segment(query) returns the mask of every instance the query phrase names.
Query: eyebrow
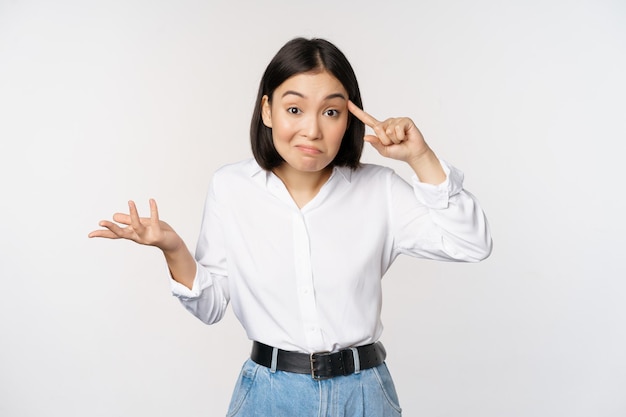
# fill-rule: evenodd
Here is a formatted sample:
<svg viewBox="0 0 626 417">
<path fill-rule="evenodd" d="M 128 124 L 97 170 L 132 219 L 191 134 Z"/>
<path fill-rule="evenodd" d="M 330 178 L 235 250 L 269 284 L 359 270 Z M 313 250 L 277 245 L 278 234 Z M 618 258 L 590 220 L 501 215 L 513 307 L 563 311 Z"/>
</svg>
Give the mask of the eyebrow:
<svg viewBox="0 0 626 417">
<path fill-rule="evenodd" d="M 293 90 L 288 90 L 282 94 L 281 98 L 286 96 L 289 95 L 295 95 L 299 97 L 304 98 L 306 99 L 307 97 L 303 95 L 303 94 Z M 339 98 L 345 100 L 346 100 L 346 98 L 343 94 L 339 93 L 334 93 L 325 97 L 325 100 L 331 100 L 329 99 Z"/>
</svg>

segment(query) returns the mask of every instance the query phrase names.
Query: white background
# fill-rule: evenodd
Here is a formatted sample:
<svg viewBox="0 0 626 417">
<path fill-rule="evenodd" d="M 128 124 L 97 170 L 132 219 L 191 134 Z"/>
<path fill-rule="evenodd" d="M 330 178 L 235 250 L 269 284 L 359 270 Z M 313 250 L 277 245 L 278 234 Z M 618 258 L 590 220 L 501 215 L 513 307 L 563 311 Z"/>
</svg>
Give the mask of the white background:
<svg viewBox="0 0 626 417">
<path fill-rule="evenodd" d="M 235 378 L 251 346 L 230 310 L 223 322 L 209 328 L 191 316 L 170 296 L 164 262 L 157 250 L 119 241 L 89 240 L 86 234 L 134 198 L 145 214 L 149 197 L 158 199 L 161 214 L 194 248 L 206 189 L 213 170 L 224 164 L 249 157 L 248 124 L 262 71 L 281 45 L 294 36 L 323 37 L 333 41 L 350 59 L 360 81 L 365 108 L 379 118 L 406 115 L 414 119 L 438 155 L 465 171 L 467 188 L 477 195 L 490 219 L 495 246 L 492 256 L 481 264 L 451 264 L 400 258 L 385 278 L 384 340 L 405 416 L 523 417 L 614 417 L 626 415 L 626 293 L 623 144 L 626 137 L 626 5 L 622 0 L 564 1 L 470 1 L 342 2 L 163 0 L 54 1 L 0 0 L 0 416 L 224 416 Z M 406 167 L 380 158 L 369 148 L 363 160 L 391 165 L 405 177 Z"/>
</svg>

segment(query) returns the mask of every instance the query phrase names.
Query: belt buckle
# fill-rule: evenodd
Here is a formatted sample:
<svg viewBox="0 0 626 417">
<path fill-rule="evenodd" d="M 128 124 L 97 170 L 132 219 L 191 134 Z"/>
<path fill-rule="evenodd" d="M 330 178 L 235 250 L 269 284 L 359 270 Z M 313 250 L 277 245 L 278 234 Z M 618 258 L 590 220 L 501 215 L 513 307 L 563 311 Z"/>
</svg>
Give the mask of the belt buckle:
<svg viewBox="0 0 626 417">
<path fill-rule="evenodd" d="M 315 365 L 316 360 L 317 362 L 317 357 L 323 355 L 327 355 L 331 353 L 330 351 L 324 351 L 320 352 L 310 353 L 310 362 L 311 376 L 313 379 L 318 381 L 332 378 L 332 376 L 321 376 L 316 374 Z"/>
</svg>

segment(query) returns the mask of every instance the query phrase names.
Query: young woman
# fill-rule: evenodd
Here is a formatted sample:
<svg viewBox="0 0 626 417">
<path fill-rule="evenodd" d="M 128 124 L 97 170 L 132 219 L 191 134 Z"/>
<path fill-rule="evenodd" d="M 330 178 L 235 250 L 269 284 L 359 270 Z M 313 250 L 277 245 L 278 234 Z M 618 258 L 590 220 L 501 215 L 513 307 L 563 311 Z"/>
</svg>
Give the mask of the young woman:
<svg viewBox="0 0 626 417">
<path fill-rule="evenodd" d="M 228 410 L 228 416 L 399 416 L 401 412 L 393 383 L 384 361 L 386 353 L 381 343 L 381 278 L 399 254 L 439 260 L 477 262 L 489 256 L 492 242 L 484 214 L 473 197 L 463 189 L 463 173 L 436 157 L 410 118 L 391 118 L 381 122 L 363 111 L 357 80 L 347 59 L 334 45 L 324 40 L 297 38 L 285 44 L 269 64 L 261 81 L 251 126 L 251 141 L 254 158 L 220 168 L 213 176 L 208 193 L 195 259 L 175 231 L 159 218 L 155 200 L 150 200 L 150 218 L 140 218 L 134 203 L 129 201 L 129 214 L 114 214 L 113 221 L 100 221 L 102 229 L 92 232 L 89 237 L 122 238 L 161 248 L 171 272 L 173 292 L 190 312 L 209 325 L 222 318 L 229 302 L 253 343 L 251 357 L 244 364 Z M 409 184 L 388 168 L 359 162 L 365 139 L 383 156 L 407 162 L 416 174 Z M 371 127 L 375 135 L 365 135 L 365 125 Z"/>
</svg>

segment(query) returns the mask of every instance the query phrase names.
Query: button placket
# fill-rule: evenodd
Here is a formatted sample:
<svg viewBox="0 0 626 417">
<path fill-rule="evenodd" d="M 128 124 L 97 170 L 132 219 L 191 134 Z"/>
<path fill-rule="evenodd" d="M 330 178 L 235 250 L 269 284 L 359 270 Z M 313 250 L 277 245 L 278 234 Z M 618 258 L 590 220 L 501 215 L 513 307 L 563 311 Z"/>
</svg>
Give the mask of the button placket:
<svg viewBox="0 0 626 417">
<path fill-rule="evenodd" d="M 319 329 L 319 325 L 313 281 L 313 277 L 310 253 L 310 247 L 309 236 L 304 215 L 300 211 L 293 215 L 292 221 L 293 225 L 293 243 L 298 298 L 304 333 L 307 340 L 308 345 L 313 347 L 322 345 L 322 339 Z"/>
</svg>

